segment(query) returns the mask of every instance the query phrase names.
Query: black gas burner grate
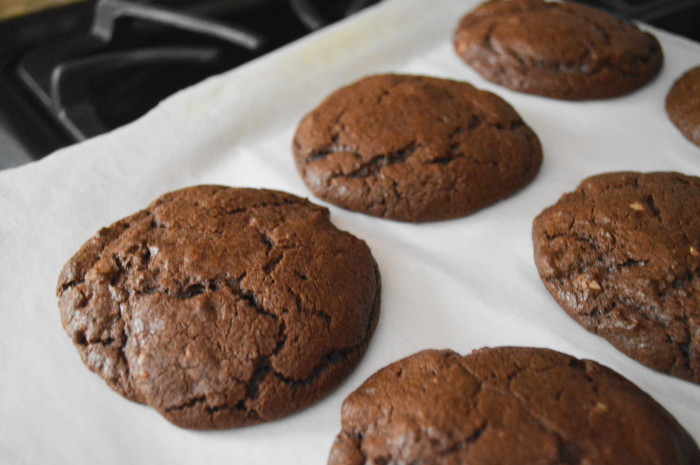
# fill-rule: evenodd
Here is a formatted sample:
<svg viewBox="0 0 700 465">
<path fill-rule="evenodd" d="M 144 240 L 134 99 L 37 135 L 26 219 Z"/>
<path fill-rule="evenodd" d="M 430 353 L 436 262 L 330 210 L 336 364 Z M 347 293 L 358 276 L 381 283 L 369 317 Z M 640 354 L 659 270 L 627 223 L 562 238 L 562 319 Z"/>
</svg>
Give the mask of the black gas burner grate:
<svg viewBox="0 0 700 465">
<path fill-rule="evenodd" d="M 89 138 L 125 124 L 141 116 L 166 97 L 209 76 L 231 69 L 375 3 L 380 0 L 172 0 L 168 1 L 98 0 L 5 24 L 15 28 L 15 34 L 7 28 L 0 29 L 0 44 L 6 37 L 13 45 L 0 53 L 0 125 L 13 132 L 14 137 L 33 158 L 38 158 L 60 147 Z"/>
<path fill-rule="evenodd" d="M 17 68 L 20 79 L 56 120 L 60 127 L 76 141 L 84 140 L 136 119 L 169 94 L 192 83 L 241 63 L 261 53 L 265 39 L 261 34 L 187 11 L 122 0 L 100 0 L 96 5 L 90 33 L 68 40 L 36 47 L 24 55 Z M 199 3 L 200 11 L 207 3 Z"/>
</svg>

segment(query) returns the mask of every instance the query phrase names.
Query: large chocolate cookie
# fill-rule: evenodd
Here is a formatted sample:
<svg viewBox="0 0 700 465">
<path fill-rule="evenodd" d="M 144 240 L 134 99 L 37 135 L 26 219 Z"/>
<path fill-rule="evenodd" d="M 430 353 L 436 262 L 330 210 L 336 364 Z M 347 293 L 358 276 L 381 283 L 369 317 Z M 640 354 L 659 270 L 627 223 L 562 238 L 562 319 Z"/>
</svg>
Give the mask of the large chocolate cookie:
<svg viewBox="0 0 700 465">
<path fill-rule="evenodd" d="M 511 106 L 493 94 L 478 90 L 466 83 L 427 77 L 404 75 L 381 75 L 365 78 L 334 93 L 301 121 L 294 139 L 293 148 L 297 167 L 308 187 L 318 197 L 345 208 L 391 219 L 415 222 L 448 219 L 467 215 L 514 193 L 529 183 L 539 170 L 543 153 L 538 138 Z"/>
<path fill-rule="evenodd" d="M 574 192 L 566 194 L 553 206 L 546 209 L 534 220 L 533 237 L 537 269 L 547 289 L 567 312 L 587 329 L 602 336 L 627 355 L 652 368 L 700 384 L 700 243 L 700 178 L 674 173 L 606 173 L 605 174 L 585 179 Z"/>
<path fill-rule="evenodd" d="M 306 407 L 329 392 L 353 369 L 366 349 L 379 315 L 380 285 L 377 265 L 364 242 L 330 224 L 328 210 L 295 196 L 277 191 L 200 186 L 165 194 L 146 208 L 102 230 L 82 247 L 63 268 L 58 284 L 62 322 L 88 368 L 100 374 L 113 389 L 132 400 L 150 405 L 177 426 L 200 429 L 218 429 L 269 421 Z"/>
<path fill-rule="evenodd" d="M 674 85 L 669 92 L 666 99 L 666 110 L 669 117 L 687 139 L 700 146 L 700 65 L 688 71 L 676 81 Z"/>
<path fill-rule="evenodd" d="M 579 464 L 612 465 L 697 465 L 700 461 L 700 450 L 678 422 L 648 395 L 617 373 L 593 361 L 582 360 L 547 349 L 504 347 L 478 350 L 465 357 L 451 351 L 424 351 L 394 363 L 377 372 L 345 400 L 342 411 L 342 431 L 337 437 L 330 454 L 329 465 L 374 465 L 395 464 L 468 465 Z"/>
<path fill-rule="evenodd" d="M 602 11 L 572 2 L 554 3 L 537 0 L 493 0 L 478 7 L 463 18 L 454 34 L 454 45 L 459 56 L 485 78 L 513 90 L 555 98 L 575 100 L 614 97 L 628 93 L 644 85 L 657 75 L 662 65 L 663 57 L 659 43 L 651 34 L 642 32 L 633 24 Z"/>
</svg>

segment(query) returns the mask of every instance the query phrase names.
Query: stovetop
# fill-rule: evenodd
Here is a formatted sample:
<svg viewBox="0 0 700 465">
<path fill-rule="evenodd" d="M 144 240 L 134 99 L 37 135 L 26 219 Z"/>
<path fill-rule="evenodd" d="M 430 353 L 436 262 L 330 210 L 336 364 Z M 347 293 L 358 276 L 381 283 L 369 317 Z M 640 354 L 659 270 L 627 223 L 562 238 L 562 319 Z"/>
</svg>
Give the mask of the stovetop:
<svg viewBox="0 0 700 465">
<path fill-rule="evenodd" d="M 379 0 L 89 0 L 80 3 L 57 8 L 0 23 L 0 169 L 36 160 L 57 149 L 111 130 L 138 118 L 174 92 L 210 76 L 238 66 L 375 3 Z M 626 17 L 639 19 L 700 41 L 697 19 L 700 15 L 700 0 L 582 0 Z"/>
<path fill-rule="evenodd" d="M 375 3 L 380 0 L 159 0 L 90 0 L 83 3 L 58 8 L 3 23 L 0 31 L 0 123 L 5 133 L 0 138 L 5 155 L 0 155 L 0 168 L 41 157 L 59 148 L 97 135 L 135 120 L 168 96 L 211 75 L 231 69 Z M 8 160 L 7 152 L 14 152 L 13 160 Z"/>
</svg>

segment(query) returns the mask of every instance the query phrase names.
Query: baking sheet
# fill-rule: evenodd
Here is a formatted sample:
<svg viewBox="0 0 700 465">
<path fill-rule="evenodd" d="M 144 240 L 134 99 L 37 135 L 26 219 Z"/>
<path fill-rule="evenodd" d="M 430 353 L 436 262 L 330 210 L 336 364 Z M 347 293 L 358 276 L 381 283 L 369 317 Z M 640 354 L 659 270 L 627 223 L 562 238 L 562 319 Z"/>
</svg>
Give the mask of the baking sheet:
<svg viewBox="0 0 700 465">
<path fill-rule="evenodd" d="M 464 66 L 452 50 L 450 37 L 459 17 L 478 3 L 470 0 L 388 0 L 348 20 L 229 73 L 215 77 L 170 98 L 139 121 L 104 136 L 64 150 L 28 166 L 0 173 L 0 463 L 88 464 L 324 464 L 339 423 L 341 401 L 376 369 L 424 348 L 451 348 L 464 354 L 482 346 L 515 345 L 548 347 L 609 365 L 650 393 L 700 442 L 700 386 L 654 372 L 634 362 L 572 321 L 546 292 L 539 279 L 532 259 L 531 220 L 587 175 L 614 170 L 675 170 L 700 176 L 700 149 L 686 141 L 666 118 L 662 102 L 671 84 L 685 69 L 700 64 L 700 45 L 656 30 L 667 57 L 658 79 L 632 95 L 604 101 L 566 102 L 515 93 L 489 83 Z M 362 76 L 382 72 L 408 72 L 465 80 L 508 99 L 540 137 L 546 156 L 540 173 L 532 185 L 513 197 L 464 219 L 416 225 L 377 219 L 330 206 L 333 222 L 367 241 L 382 271 L 383 289 L 380 323 L 367 353 L 357 370 L 331 395 L 305 411 L 273 423 L 222 432 L 195 432 L 174 428 L 150 408 L 124 400 L 84 367 L 60 323 L 54 286 L 63 263 L 100 228 L 139 209 L 164 192 L 199 183 L 275 188 L 310 197 L 295 169 L 289 147 L 297 121 L 329 92 Z"/>
</svg>

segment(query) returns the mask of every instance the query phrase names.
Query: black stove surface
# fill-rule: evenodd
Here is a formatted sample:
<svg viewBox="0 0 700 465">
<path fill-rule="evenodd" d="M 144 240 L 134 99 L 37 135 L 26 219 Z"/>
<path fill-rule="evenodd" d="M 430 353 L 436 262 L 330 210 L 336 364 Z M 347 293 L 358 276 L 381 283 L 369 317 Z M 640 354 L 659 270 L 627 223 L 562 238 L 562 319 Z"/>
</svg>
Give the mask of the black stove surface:
<svg viewBox="0 0 700 465">
<path fill-rule="evenodd" d="M 231 69 L 375 3 L 381 0 L 90 0 L 0 23 L 0 169 L 38 159 L 57 149 L 119 127 L 140 117 L 166 97 L 209 76 Z M 581 2 L 606 9 L 619 15 L 644 21 L 700 41 L 700 0 L 586 0 Z"/>
<path fill-rule="evenodd" d="M 4 130 L 4 140 L 0 136 L 0 146 L 21 152 L 27 160 L 39 158 L 59 148 L 100 134 L 137 119 L 166 97 L 209 76 L 231 69 L 379 1 L 374 0 L 179 0 L 90 0 L 83 3 L 56 9 L 2 23 L 0 29 L 0 111 L 0 125 Z M 14 163 L 4 160 L 0 154 L 0 169 Z"/>
</svg>

